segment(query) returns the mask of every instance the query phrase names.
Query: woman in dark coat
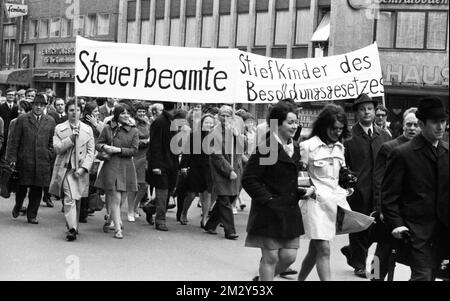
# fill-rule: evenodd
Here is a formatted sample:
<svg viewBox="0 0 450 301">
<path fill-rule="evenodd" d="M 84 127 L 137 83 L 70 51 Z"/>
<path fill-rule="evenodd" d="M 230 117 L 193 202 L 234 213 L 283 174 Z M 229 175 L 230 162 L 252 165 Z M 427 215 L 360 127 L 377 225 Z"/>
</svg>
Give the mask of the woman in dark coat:
<svg viewBox="0 0 450 301">
<path fill-rule="evenodd" d="M 180 167 L 183 174 L 187 175 L 185 184 L 187 195 L 184 200 L 183 209 L 180 219 L 180 224 L 185 225 L 188 223 L 187 214 L 189 208 L 196 195 L 200 194 L 200 196 L 202 207 L 202 213 L 201 227 L 204 228 L 211 203 L 212 182 L 211 173 L 209 162 L 209 155 L 205 154 L 205 151 L 202 147 L 199 154 L 194 154 L 194 133 L 192 133 L 190 137 L 190 151 L 182 155 Z M 210 133 L 215 124 L 214 116 L 207 114 L 201 118 L 201 141 Z"/>
<path fill-rule="evenodd" d="M 146 156 L 149 145 L 150 131 L 150 122 L 146 114 L 147 111 L 143 103 L 140 102 L 135 105 L 136 117 L 135 115 L 136 126 L 138 130 L 139 134 L 139 146 L 138 151 L 134 157 L 134 160 L 136 168 L 138 188 L 138 192 L 131 191 L 128 195 L 128 221 L 133 222 L 139 217 L 138 210 L 138 206 L 140 201 L 145 195 L 147 191 L 148 187 L 146 180 L 146 176 L 147 160 Z"/>
<path fill-rule="evenodd" d="M 109 204 L 113 221 L 115 226 L 115 238 L 123 239 L 122 228 L 122 222 L 120 216 L 120 204 L 127 198 L 127 192 L 138 190 L 137 183 L 136 168 L 132 157 L 138 152 L 139 138 L 139 132 L 135 126 L 130 125 L 129 107 L 124 104 L 119 104 L 114 111 L 114 117 L 105 126 L 96 144 L 96 150 L 100 152 L 105 152 L 111 156 L 110 160 L 105 161 L 96 180 L 95 187 L 103 189 L 106 193 L 106 200 Z M 108 231 L 111 220 L 111 216 L 106 222 L 103 228 L 106 233 Z"/>
<path fill-rule="evenodd" d="M 313 193 L 313 188 L 298 188 L 297 180 L 300 167 L 300 153 L 299 146 L 292 139 L 298 127 L 298 122 L 294 105 L 284 102 L 279 102 L 269 113 L 268 120 L 277 120 L 278 129 L 270 129 L 266 141 L 271 143 L 267 146 L 262 143 L 250 158 L 243 175 L 242 182 L 243 187 L 252 199 L 247 229 L 248 234 L 245 243 L 247 247 L 261 248 L 262 256 L 259 266 L 259 279 L 263 281 L 272 281 L 274 276 L 284 271 L 295 261 L 299 242 L 299 237 L 304 233 L 301 214 L 298 202 L 301 197 L 307 197 Z"/>
</svg>

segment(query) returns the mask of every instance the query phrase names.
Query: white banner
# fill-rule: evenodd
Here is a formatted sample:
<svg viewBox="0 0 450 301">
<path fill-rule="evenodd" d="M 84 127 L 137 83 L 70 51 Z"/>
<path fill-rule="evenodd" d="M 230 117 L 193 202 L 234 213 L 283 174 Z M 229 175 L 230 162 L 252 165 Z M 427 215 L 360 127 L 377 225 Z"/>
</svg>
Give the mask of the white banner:
<svg viewBox="0 0 450 301">
<path fill-rule="evenodd" d="M 28 6 L 26 5 L 17 4 L 9 3 L 5 3 L 5 11 L 8 18 L 12 18 L 19 17 L 23 16 L 28 15 Z"/>
<path fill-rule="evenodd" d="M 286 98 L 293 98 L 296 102 L 309 101 L 327 101 L 354 98 L 363 93 L 373 96 L 383 96 L 384 92 L 377 45 L 375 44 L 347 54 L 328 57 L 300 59 L 279 59 L 261 56 L 233 49 L 214 49 L 160 46 L 90 41 L 81 37 L 76 37 L 75 90 L 77 96 L 106 97 L 196 103 L 270 103 Z"/>
</svg>

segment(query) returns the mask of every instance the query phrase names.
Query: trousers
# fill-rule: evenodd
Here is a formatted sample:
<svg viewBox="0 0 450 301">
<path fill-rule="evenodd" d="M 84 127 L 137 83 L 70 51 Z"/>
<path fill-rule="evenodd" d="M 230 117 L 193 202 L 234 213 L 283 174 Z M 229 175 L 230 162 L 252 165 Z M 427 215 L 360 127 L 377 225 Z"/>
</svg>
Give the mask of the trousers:
<svg viewBox="0 0 450 301">
<path fill-rule="evenodd" d="M 63 191 L 64 195 L 63 196 L 64 212 L 66 223 L 68 230 L 73 229 L 78 230 L 78 223 L 80 211 L 80 200 L 74 200 L 71 193 L 70 186 L 68 182 L 67 177 L 63 180 Z"/>
<path fill-rule="evenodd" d="M 232 202 L 235 200 L 236 196 L 218 196 L 215 204 L 212 210 L 211 215 L 205 226 L 205 229 L 215 230 L 220 222 L 222 223 L 224 227 L 225 235 L 235 234 L 236 232 L 234 222 L 234 218 L 232 210 Z"/>
<path fill-rule="evenodd" d="M 29 197 L 29 203 L 27 209 L 27 219 L 29 220 L 37 217 L 39 207 L 41 200 L 43 189 L 43 187 L 33 186 L 29 186 L 19 185 L 16 194 L 16 202 L 15 206 L 16 210 L 20 210 L 22 206 L 27 193 L 29 187 L 28 199 Z"/>
</svg>

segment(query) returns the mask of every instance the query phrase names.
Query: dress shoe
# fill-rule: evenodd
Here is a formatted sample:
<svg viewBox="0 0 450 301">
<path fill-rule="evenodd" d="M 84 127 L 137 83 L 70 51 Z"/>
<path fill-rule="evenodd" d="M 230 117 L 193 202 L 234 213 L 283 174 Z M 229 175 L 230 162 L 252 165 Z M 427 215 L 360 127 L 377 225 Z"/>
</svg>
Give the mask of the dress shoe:
<svg viewBox="0 0 450 301">
<path fill-rule="evenodd" d="M 73 228 L 69 230 L 67 234 L 66 239 L 68 241 L 72 241 L 76 240 L 77 231 Z"/>
<path fill-rule="evenodd" d="M 28 219 L 28 223 L 33 224 L 38 224 L 39 223 L 37 219 L 35 218 L 30 218 L 32 219 Z"/>
<path fill-rule="evenodd" d="M 108 233 L 110 229 L 111 223 L 109 222 L 105 222 L 105 224 L 103 226 L 103 231 L 104 233 Z"/>
<path fill-rule="evenodd" d="M 235 233 L 232 234 L 226 235 L 225 234 L 225 238 L 231 240 L 235 240 L 240 236 Z"/>
<path fill-rule="evenodd" d="M 19 210 L 21 215 L 24 216 L 26 215 L 27 207 L 24 207 L 24 206 Z"/>
<path fill-rule="evenodd" d="M 361 268 L 357 269 L 355 269 L 354 272 L 355 275 L 361 278 L 367 278 L 366 271 L 365 269 Z"/>
<path fill-rule="evenodd" d="M 350 266 L 354 268 L 355 268 L 351 261 L 351 251 L 349 246 L 345 246 L 340 249 L 340 250 L 342 254 L 346 257 L 347 263 Z"/>
<path fill-rule="evenodd" d="M 163 231 L 168 231 L 168 229 L 166 225 L 164 224 L 156 224 L 155 227 L 156 230 Z"/>
<path fill-rule="evenodd" d="M 216 235 L 218 233 L 216 231 L 211 229 L 206 229 L 205 227 L 205 233 L 212 234 L 212 235 Z"/>
<path fill-rule="evenodd" d="M 246 204 L 241 204 L 240 207 L 241 210 L 244 210 L 246 208 Z"/>
<path fill-rule="evenodd" d="M 287 269 L 279 274 L 279 275 L 283 277 L 284 276 L 293 275 L 297 274 L 297 271 L 290 268 Z"/>
<path fill-rule="evenodd" d="M 154 223 L 153 216 L 144 211 L 146 214 L 146 220 L 150 225 L 154 225 Z"/>
<path fill-rule="evenodd" d="M 12 211 L 12 214 L 13 218 L 17 218 L 19 216 L 20 212 L 15 206 Z"/>
</svg>

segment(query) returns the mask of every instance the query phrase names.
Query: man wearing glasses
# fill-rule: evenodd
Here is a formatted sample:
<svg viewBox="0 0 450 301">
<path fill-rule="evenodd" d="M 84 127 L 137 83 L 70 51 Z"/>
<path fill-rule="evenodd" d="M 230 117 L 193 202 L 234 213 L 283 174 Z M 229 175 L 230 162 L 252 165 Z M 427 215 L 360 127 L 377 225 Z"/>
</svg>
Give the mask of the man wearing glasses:
<svg viewBox="0 0 450 301">
<path fill-rule="evenodd" d="M 16 92 L 14 89 L 8 89 L 6 92 L 6 102 L 0 105 L 0 117 L 3 121 L 4 125 L 4 142 L 1 148 L 0 153 L 0 161 L 3 161 L 6 149 L 10 121 L 18 117 L 18 106 L 15 102 L 15 98 Z"/>
<path fill-rule="evenodd" d="M 375 124 L 379 127 L 384 130 L 389 134 L 390 138 L 392 138 L 392 134 L 389 129 L 389 122 L 387 122 L 387 114 L 388 110 L 387 109 L 384 105 L 380 104 L 379 104 L 376 109 L 375 114 Z"/>
</svg>

